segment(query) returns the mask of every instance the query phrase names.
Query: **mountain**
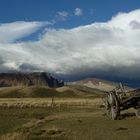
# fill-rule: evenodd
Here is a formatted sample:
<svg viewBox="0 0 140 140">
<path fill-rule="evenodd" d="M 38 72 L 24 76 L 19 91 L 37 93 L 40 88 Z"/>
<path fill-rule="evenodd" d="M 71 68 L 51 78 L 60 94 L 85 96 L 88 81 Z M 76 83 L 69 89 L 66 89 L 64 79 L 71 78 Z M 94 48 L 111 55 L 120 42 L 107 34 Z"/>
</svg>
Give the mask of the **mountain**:
<svg viewBox="0 0 140 140">
<path fill-rule="evenodd" d="M 22 86 L 41 86 L 56 87 L 60 87 L 64 86 L 64 82 L 61 80 L 57 80 L 57 79 L 53 77 L 49 74 L 45 72 L 36 72 L 32 73 L 0 73 L 0 87 L 5 87 Z"/>
<path fill-rule="evenodd" d="M 100 79 L 94 78 L 86 78 L 88 79 L 79 80 L 81 81 L 70 82 L 66 84 L 70 85 L 74 85 L 85 86 L 91 88 L 97 89 L 103 91 L 108 91 L 112 90 L 120 84 L 114 82 Z M 128 90 L 132 88 L 126 87 L 125 86 L 126 90 Z"/>
<path fill-rule="evenodd" d="M 105 91 L 109 91 L 115 88 L 120 84 L 113 82 L 95 78 L 91 78 L 85 79 L 78 81 L 65 83 L 65 85 L 64 86 L 64 82 L 60 80 L 60 81 L 56 79 L 49 74 L 44 72 L 39 73 L 35 72 L 37 73 L 17 73 L 5 74 L 7 73 L 0 74 L 0 98 L 9 98 L 14 97 L 12 98 L 31 97 L 59 97 L 86 98 L 95 98 L 103 97 L 105 92 Z M 126 87 L 124 88 L 128 90 L 132 89 L 133 88 Z M 52 87 L 54 88 L 49 88 Z"/>
</svg>

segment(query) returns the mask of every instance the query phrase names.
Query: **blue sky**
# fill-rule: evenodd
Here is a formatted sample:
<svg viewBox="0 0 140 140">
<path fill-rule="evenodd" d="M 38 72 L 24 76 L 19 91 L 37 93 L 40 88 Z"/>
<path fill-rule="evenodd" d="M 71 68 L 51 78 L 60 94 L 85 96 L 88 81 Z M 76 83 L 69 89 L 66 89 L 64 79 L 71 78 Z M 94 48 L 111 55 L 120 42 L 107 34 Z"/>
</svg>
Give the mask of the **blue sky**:
<svg viewBox="0 0 140 140">
<path fill-rule="evenodd" d="M 140 7 L 140 1 L 136 0 L 107 0 L 0 0 L 0 22 L 3 23 L 18 21 L 49 21 L 55 18 L 56 15 L 58 11 L 65 11 L 69 13 L 69 14 L 73 14 L 74 9 L 78 7 L 82 9 L 83 11 L 83 15 L 79 17 L 75 17 L 73 16 L 69 17 L 64 21 L 60 21 L 54 25 L 52 26 L 59 28 L 71 28 L 76 26 L 88 24 L 94 22 L 100 22 L 110 20 L 112 16 L 116 15 L 119 12 L 126 12 L 131 11 Z"/>
<path fill-rule="evenodd" d="M 104 22 L 110 20 L 113 15 L 114 17 L 117 13 L 122 12 L 127 12 L 131 11 L 140 7 L 140 1 L 136 0 L 131 1 L 129 0 L 116 0 L 118 1 L 110 0 L 59 0 L 9 0 L 0 0 L 0 23 L 6 23 L 18 21 L 46 21 L 51 22 L 54 20 L 58 20 L 53 24 L 49 25 L 50 28 L 54 28 L 56 29 L 63 28 L 67 29 L 75 27 L 82 25 L 85 25 L 90 24 L 94 22 Z M 22 38 L 22 40 L 37 40 L 39 33 L 43 30 L 39 30 L 39 32 L 37 32 L 29 36 Z M 56 18 L 58 12 L 62 12 L 64 11 L 68 13 L 68 15 L 69 16 L 65 17 L 65 20 L 57 19 L 57 16 Z M 74 16 L 74 10 L 79 7 L 82 11 L 82 15 L 80 16 Z"/>
<path fill-rule="evenodd" d="M 22 71 L 26 72 L 33 71 L 44 71 L 67 78 L 74 79 L 79 79 L 85 77 L 98 77 L 123 81 L 135 82 L 140 80 L 139 72 L 140 68 L 140 1 L 136 0 L 96 0 L 22 0 L 0 0 L 0 72 Z"/>
</svg>

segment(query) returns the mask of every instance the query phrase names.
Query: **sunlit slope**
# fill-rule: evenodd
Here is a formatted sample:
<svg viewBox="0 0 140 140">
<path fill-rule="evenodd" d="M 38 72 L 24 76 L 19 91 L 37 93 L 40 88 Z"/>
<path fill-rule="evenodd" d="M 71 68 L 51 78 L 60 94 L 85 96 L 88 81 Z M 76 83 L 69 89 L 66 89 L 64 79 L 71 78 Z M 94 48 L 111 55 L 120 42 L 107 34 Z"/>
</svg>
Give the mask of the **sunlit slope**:
<svg viewBox="0 0 140 140">
<path fill-rule="evenodd" d="M 92 97 L 96 97 L 100 96 L 103 92 L 99 91 L 101 90 L 93 89 L 88 87 L 82 86 L 77 86 L 74 85 L 70 86 L 66 86 L 59 88 L 49 88 L 45 86 L 37 86 L 21 87 L 10 87 L 0 88 L 0 98 L 20 98 L 25 97 L 23 98 L 33 97 L 31 98 L 40 97 L 72 97 L 81 98 L 81 97 L 85 98 Z"/>
<path fill-rule="evenodd" d="M 103 91 L 108 91 L 113 90 L 117 85 L 118 87 L 119 83 L 117 83 L 110 81 L 100 79 L 94 78 L 86 78 L 88 79 L 84 79 L 79 81 L 71 82 L 69 82 L 68 85 L 73 85 L 84 86 L 90 88 L 97 89 Z M 132 89 L 132 88 L 125 86 L 125 89 L 129 90 Z"/>
</svg>

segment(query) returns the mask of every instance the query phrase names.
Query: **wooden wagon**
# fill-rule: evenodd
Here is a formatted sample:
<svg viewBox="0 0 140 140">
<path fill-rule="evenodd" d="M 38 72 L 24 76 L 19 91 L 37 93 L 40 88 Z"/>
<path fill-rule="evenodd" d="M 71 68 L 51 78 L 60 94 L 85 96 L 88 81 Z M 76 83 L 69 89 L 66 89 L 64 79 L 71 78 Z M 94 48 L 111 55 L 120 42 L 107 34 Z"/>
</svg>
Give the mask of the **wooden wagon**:
<svg viewBox="0 0 140 140">
<path fill-rule="evenodd" d="M 120 85 L 111 91 L 107 92 L 106 91 L 106 95 L 104 99 L 106 114 L 110 119 L 115 120 L 119 119 L 120 113 L 121 110 L 125 110 L 131 108 L 137 109 L 136 110 L 136 115 L 139 119 L 140 117 L 140 93 L 136 93 L 133 91 L 129 91 L 129 92 L 124 90 L 124 88 L 121 83 Z"/>
</svg>

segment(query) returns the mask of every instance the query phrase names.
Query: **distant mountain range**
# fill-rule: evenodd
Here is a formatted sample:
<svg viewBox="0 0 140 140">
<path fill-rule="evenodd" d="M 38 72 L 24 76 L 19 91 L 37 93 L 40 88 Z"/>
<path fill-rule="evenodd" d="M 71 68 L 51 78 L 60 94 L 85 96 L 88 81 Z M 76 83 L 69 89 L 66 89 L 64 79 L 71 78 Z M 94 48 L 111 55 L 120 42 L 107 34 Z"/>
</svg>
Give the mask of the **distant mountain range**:
<svg viewBox="0 0 140 140">
<path fill-rule="evenodd" d="M 75 93 L 79 95 L 79 93 L 92 93 L 94 92 L 99 93 L 101 92 L 113 90 L 115 87 L 119 85 L 119 84 L 114 82 L 101 79 L 95 78 L 90 78 L 79 80 L 81 81 L 68 82 L 64 84 L 64 81 L 60 80 L 59 80 L 55 78 L 49 74 L 45 72 L 35 72 L 31 73 L 0 73 L 0 87 L 22 87 L 37 86 L 39 87 L 44 86 L 52 88 L 55 88 L 64 87 L 57 90 L 59 92 L 66 92 L 68 91 L 75 94 Z M 133 89 L 131 88 L 126 86 L 125 89 L 129 91 L 129 90 Z"/>
<path fill-rule="evenodd" d="M 5 87 L 22 86 L 41 86 L 56 87 L 54 88 L 64 86 L 64 82 L 61 80 L 59 80 L 53 77 L 49 74 L 44 72 L 36 72 L 32 73 L 0 73 L 0 87 Z"/>
<path fill-rule="evenodd" d="M 33 73 L 1 73 L 0 76 L 0 98 L 8 98 L 12 97 L 16 98 L 17 97 L 53 97 L 51 96 L 60 97 L 89 98 L 101 97 L 104 95 L 105 91 L 109 91 L 113 89 L 117 86 L 118 86 L 118 83 L 113 82 L 95 78 L 89 78 L 78 81 L 64 83 L 64 81 L 56 79 L 49 74 L 44 72 L 37 72 Z M 128 91 L 132 90 L 132 88 L 128 87 L 124 88 Z"/>
</svg>

